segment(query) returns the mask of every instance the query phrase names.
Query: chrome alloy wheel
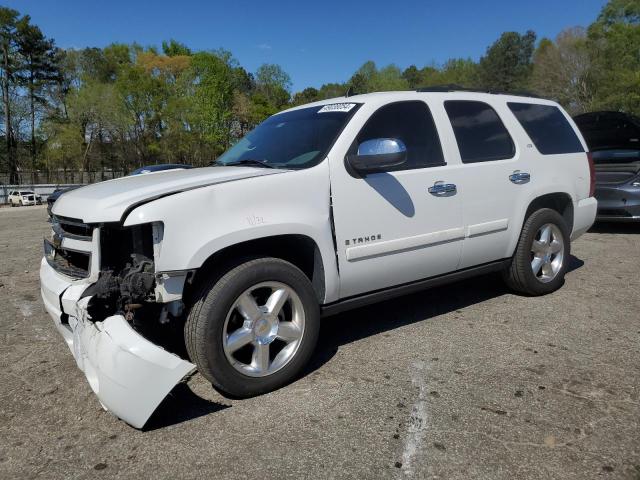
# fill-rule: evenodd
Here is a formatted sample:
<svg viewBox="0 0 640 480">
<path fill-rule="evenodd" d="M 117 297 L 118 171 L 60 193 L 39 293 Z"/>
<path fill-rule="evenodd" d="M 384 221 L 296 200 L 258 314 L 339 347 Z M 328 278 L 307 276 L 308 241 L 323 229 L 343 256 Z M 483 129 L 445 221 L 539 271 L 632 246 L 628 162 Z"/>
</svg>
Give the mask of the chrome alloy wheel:
<svg viewBox="0 0 640 480">
<path fill-rule="evenodd" d="M 540 227 L 533 241 L 531 248 L 531 267 L 534 275 L 541 283 L 547 283 L 553 280 L 560 271 L 563 265 L 565 248 L 564 245 L 564 239 L 561 230 L 554 224 L 548 223 Z"/>
<path fill-rule="evenodd" d="M 223 348 L 227 359 L 234 368 L 245 375 L 253 377 L 262 377 L 273 374 L 289 363 L 297 352 L 304 334 L 305 315 L 302 301 L 292 288 L 280 282 L 270 281 L 252 286 L 238 297 L 227 314 L 223 331 Z"/>
</svg>

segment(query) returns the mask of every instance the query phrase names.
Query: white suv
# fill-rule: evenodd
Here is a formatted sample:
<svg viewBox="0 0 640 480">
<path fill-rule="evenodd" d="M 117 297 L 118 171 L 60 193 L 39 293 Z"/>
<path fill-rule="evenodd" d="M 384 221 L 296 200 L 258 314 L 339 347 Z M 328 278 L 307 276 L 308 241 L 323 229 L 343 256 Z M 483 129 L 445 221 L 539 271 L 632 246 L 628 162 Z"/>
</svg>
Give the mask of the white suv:
<svg viewBox="0 0 640 480">
<path fill-rule="evenodd" d="M 570 261 L 570 242 L 589 229 L 595 219 L 594 177 L 585 143 L 570 117 L 554 102 L 534 98 L 446 90 L 380 93 L 339 98 L 297 107 L 270 117 L 229 150 L 212 167 L 128 177 L 88 186 L 65 194 L 53 205 L 53 239 L 47 240 L 40 273 L 43 301 L 103 405 L 130 424 L 140 428 L 172 387 L 195 368 L 221 392 L 237 398 L 265 393 L 291 381 L 308 361 L 316 344 L 321 316 L 475 275 L 501 270 L 510 288 L 528 295 L 548 294 L 561 286 Z"/>
<path fill-rule="evenodd" d="M 41 197 L 32 191 L 13 190 L 15 191 L 9 191 L 8 202 L 12 207 L 19 206 L 25 206 L 41 204 Z"/>
</svg>

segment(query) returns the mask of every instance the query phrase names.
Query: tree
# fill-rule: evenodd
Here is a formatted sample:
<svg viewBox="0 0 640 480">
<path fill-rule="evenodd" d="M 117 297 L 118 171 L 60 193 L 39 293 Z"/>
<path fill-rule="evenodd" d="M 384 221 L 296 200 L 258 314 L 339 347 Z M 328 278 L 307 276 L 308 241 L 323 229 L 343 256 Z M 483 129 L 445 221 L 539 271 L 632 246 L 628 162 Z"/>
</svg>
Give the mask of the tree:
<svg viewBox="0 0 640 480">
<path fill-rule="evenodd" d="M 593 89 L 595 93 L 594 108 L 620 110 L 636 114 L 640 113 L 640 27 L 640 0 L 611 0 L 604 7 L 597 20 L 589 27 L 587 37 L 587 46 L 591 56 Z"/>
<path fill-rule="evenodd" d="M 234 100 L 233 89 L 233 78 L 232 73 L 228 65 L 216 55 L 208 52 L 198 52 L 192 56 L 191 73 L 194 85 L 193 98 L 193 126 L 199 133 L 201 137 L 210 147 L 208 159 L 211 160 L 224 151 L 230 145 L 231 115 Z"/>
<path fill-rule="evenodd" d="M 479 65 L 471 59 L 454 58 L 449 60 L 445 63 L 440 71 L 440 80 L 442 84 L 453 84 L 469 88 L 479 87 Z"/>
<path fill-rule="evenodd" d="M 506 32 L 493 44 L 488 48 L 486 54 L 480 59 L 479 82 L 482 87 L 492 90 L 508 92 L 515 92 L 527 88 L 532 68 L 532 57 L 534 50 L 536 35 L 533 31 L 527 31 L 524 35 L 514 32 Z"/>
<path fill-rule="evenodd" d="M 169 42 L 165 41 L 162 42 L 162 50 L 165 55 L 170 57 L 177 56 L 188 56 L 192 55 L 192 51 L 184 44 L 180 43 L 173 39 L 170 39 Z"/>
<path fill-rule="evenodd" d="M 258 69 L 255 76 L 257 90 L 264 95 L 269 102 L 278 109 L 282 108 L 290 100 L 290 94 L 289 90 L 291 86 L 291 81 L 290 77 L 279 65 L 273 64 L 263 64 Z"/>
<path fill-rule="evenodd" d="M 422 86 L 422 76 L 420 71 L 415 65 L 411 65 L 405 69 L 402 73 L 402 78 L 404 78 L 410 88 L 414 89 Z"/>
<path fill-rule="evenodd" d="M 12 129 L 11 106 L 11 89 L 16 81 L 16 75 L 19 73 L 20 65 L 18 57 L 17 30 L 17 26 L 19 13 L 11 8 L 0 7 L 0 66 L 2 74 L 0 78 L 4 111 L 5 141 L 10 183 L 18 183 L 19 179 L 14 134 Z"/>
<path fill-rule="evenodd" d="M 553 43 L 550 39 L 542 39 L 534 55 L 534 65 L 531 84 L 534 90 L 545 97 L 551 98 L 561 103 L 573 114 L 582 113 L 589 110 L 593 102 L 593 93 L 590 81 L 591 63 L 586 41 L 586 33 L 583 28 L 575 27 L 561 32 Z"/>
<path fill-rule="evenodd" d="M 46 85 L 57 80 L 59 75 L 57 64 L 57 51 L 53 41 L 46 38 L 38 27 L 31 24 L 29 16 L 23 16 L 17 24 L 17 45 L 23 69 L 20 75 L 20 81 L 27 89 L 29 100 L 30 122 L 30 152 L 32 169 L 34 176 L 36 169 L 36 106 L 45 104 L 46 100 L 42 95 L 43 90 Z"/>
<path fill-rule="evenodd" d="M 390 91 L 407 89 L 409 85 L 407 81 L 402 75 L 402 71 L 395 65 L 389 65 L 379 70 L 373 61 L 368 61 L 359 68 L 349 81 L 349 85 L 353 88 L 356 93 L 364 93 L 376 91 Z"/>
<path fill-rule="evenodd" d="M 301 92 L 296 93 L 293 98 L 292 103 L 295 105 L 300 105 L 317 101 L 318 100 L 319 92 L 316 88 L 311 87 L 307 87 Z"/>
</svg>

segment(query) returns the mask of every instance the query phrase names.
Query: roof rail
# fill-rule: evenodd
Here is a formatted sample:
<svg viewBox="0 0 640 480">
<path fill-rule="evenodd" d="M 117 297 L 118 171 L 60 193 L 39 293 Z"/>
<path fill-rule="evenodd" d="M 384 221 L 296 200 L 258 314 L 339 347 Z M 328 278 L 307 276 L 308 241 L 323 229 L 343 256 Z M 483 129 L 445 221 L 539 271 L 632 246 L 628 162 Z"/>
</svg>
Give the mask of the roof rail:
<svg viewBox="0 0 640 480">
<path fill-rule="evenodd" d="M 528 97 L 541 98 L 540 96 L 532 92 L 524 91 L 515 91 L 511 92 L 488 89 L 484 89 L 463 87 L 455 84 L 449 84 L 445 85 L 438 85 L 426 87 L 422 87 L 415 90 L 418 92 L 433 92 L 437 93 L 454 92 L 466 92 L 483 93 L 501 95 L 508 95 Z"/>
</svg>

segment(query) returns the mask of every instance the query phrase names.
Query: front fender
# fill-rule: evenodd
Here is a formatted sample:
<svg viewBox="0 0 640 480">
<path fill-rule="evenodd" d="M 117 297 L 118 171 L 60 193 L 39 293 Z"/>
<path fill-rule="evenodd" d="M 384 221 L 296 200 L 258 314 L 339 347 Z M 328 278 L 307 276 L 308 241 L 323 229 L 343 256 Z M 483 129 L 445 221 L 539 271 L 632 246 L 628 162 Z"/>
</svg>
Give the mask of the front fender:
<svg viewBox="0 0 640 480">
<path fill-rule="evenodd" d="M 331 232 L 328 165 L 324 162 L 309 169 L 241 180 L 198 189 L 158 199 L 134 209 L 126 219 L 125 226 L 158 221 L 164 224 L 162 244 L 156 263 L 156 272 L 195 269 L 199 268 L 210 256 L 223 249 L 242 242 L 278 235 L 290 234 L 307 236 L 315 242 L 320 252 L 324 266 L 326 301 L 334 301 L 338 295 L 337 267 Z"/>
</svg>

